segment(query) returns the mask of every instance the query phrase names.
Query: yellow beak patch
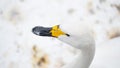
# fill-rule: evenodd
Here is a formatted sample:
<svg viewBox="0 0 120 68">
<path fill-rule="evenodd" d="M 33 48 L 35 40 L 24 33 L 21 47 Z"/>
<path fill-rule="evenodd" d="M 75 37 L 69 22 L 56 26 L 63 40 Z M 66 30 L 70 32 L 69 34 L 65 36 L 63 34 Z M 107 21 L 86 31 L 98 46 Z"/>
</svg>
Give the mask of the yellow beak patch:
<svg viewBox="0 0 120 68">
<path fill-rule="evenodd" d="M 59 25 L 55 25 L 57 26 L 53 26 L 50 32 L 53 37 L 57 37 L 61 35 L 65 35 L 65 33 L 61 31 L 61 28 L 60 30 Z"/>
</svg>

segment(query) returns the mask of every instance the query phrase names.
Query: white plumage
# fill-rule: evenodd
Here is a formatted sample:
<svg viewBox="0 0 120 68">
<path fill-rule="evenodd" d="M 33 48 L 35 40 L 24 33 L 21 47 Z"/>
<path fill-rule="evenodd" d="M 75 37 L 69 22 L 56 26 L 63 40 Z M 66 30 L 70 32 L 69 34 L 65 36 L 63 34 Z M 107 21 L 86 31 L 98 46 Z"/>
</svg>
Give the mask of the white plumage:
<svg viewBox="0 0 120 68">
<path fill-rule="evenodd" d="M 94 33 L 93 27 L 92 25 L 88 26 L 88 23 L 78 23 L 80 24 L 76 23 L 78 24 L 73 23 L 69 23 L 65 24 L 61 24 L 60 26 L 61 30 L 65 32 L 66 33 L 70 34 L 70 37 L 62 35 L 57 38 L 64 42 L 74 47 L 79 50 L 80 53 L 78 55 L 75 59 L 76 60 L 74 60 L 63 67 L 64 68 L 88 68 L 91 64 L 91 67 L 89 68 L 120 68 L 120 64 L 119 66 L 120 61 L 119 56 L 120 58 L 119 52 L 120 52 L 119 48 L 120 50 L 120 45 L 116 44 L 116 43 L 120 41 L 120 38 L 113 40 L 115 42 L 110 41 L 107 43 L 103 45 L 99 45 L 99 48 L 97 45 L 96 50 L 96 54 L 95 51 L 95 41 L 93 31 Z M 95 57 L 94 57 L 94 53 L 95 53 Z M 92 64 L 92 60 L 93 60 L 93 62 Z M 92 59 L 94 58 L 94 59 L 95 60 Z"/>
</svg>

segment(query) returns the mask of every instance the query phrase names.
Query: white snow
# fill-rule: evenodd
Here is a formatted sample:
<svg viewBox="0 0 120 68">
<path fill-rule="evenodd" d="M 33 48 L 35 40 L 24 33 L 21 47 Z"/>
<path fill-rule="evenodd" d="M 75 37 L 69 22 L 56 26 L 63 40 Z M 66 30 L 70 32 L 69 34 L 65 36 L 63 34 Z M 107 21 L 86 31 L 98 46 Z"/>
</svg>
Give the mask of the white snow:
<svg viewBox="0 0 120 68">
<path fill-rule="evenodd" d="M 100 47 L 101 44 L 104 44 L 104 46 L 107 46 L 111 43 L 116 43 L 113 45 L 120 45 L 119 41 L 118 39 L 114 40 L 116 37 L 120 36 L 120 0 L 0 0 L 0 68 L 61 68 L 61 67 L 69 62 L 74 59 L 74 58 L 77 54 L 77 50 L 58 40 L 53 38 L 41 37 L 34 35 L 31 31 L 33 27 L 38 26 L 51 26 L 63 23 L 68 23 L 72 21 L 81 22 L 86 22 L 92 24 L 95 31 L 94 30 L 94 34 L 96 41 L 97 47 Z M 118 58 L 117 56 L 115 60 L 120 59 L 119 57 L 120 55 L 118 53 Z M 99 66 L 101 67 L 99 68 L 111 68 L 109 67 Z M 45 58 L 45 61 L 40 60 L 41 58 Z M 96 63 L 100 63 L 103 61 L 99 62 L 95 61 L 97 66 L 98 64 Z M 120 62 L 116 62 L 116 64 L 119 64 Z M 120 52 L 120 51 L 116 51 L 119 53 Z M 117 68 L 117 66 L 113 68 Z M 116 50 L 116 47 L 115 49 L 112 50 Z M 106 49 L 108 48 L 103 48 Z"/>
</svg>

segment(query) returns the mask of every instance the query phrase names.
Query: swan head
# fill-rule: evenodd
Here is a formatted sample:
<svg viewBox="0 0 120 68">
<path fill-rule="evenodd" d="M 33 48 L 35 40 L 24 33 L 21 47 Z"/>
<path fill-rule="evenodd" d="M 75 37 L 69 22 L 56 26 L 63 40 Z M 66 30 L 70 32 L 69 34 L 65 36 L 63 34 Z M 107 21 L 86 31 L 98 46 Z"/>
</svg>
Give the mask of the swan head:
<svg viewBox="0 0 120 68">
<path fill-rule="evenodd" d="M 47 37 L 45 36 L 50 37 L 54 37 L 72 46 L 76 48 L 81 49 L 82 47 L 82 49 L 86 47 L 89 47 L 90 44 L 94 44 L 90 42 L 93 42 L 92 38 L 89 33 L 87 33 L 79 35 L 74 32 L 75 31 L 70 31 L 70 28 L 66 28 L 68 27 L 64 28 L 60 27 L 62 26 L 57 25 L 52 27 L 47 27 L 37 26 L 32 29 L 32 32 L 37 35 L 40 36 L 42 36 Z"/>
<path fill-rule="evenodd" d="M 40 36 L 47 36 L 52 37 L 59 38 L 59 36 L 63 35 L 70 36 L 70 35 L 62 31 L 59 27 L 59 25 L 58 25 L 51 27 L 47 27 L 37 26 L 32 29 L 32 32 L 37 35 Z"/>
</svg>

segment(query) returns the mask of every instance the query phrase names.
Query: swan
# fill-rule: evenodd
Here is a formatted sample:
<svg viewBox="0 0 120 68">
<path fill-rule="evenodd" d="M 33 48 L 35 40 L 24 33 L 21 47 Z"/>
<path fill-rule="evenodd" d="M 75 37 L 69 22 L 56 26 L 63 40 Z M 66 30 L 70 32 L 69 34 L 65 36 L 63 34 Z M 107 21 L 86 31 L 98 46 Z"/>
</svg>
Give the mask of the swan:
<svg viewBox="0 0 120 68">
<path fill-rule="evenodd" d="M 74 24 L 74 22 L 71 26 L 71 24 L 66 24 L 56 25 L 52 27 L 47 27 L 37 26 L 32 29 L 32 32 L 37 35 L 39 36 L 43 36 L 54 37 L 70 45 L 75 48 L 79 51 L 79 53 L 73 61 L 62 67 L 63 68 L 90 68 L 88 67 L 92 68 L 120 68 L 120 65 L 116 67 L 113 65 L 115 64 L 109 64 L 109 60 L 105 60 L 104 62 L 104 59 L 108 58 L 112 56 L 113 57 L 112 55 L 110 56 L 106 53 L 108 52 L 115 53 L 111 51 L 113 51 L 113 47 L 109 46 L 103 46 L 102 48 L 102 46 L 98 48 L 95 50 L 95 41 L 93 32 L 92 27 L 88 25 L 83 23 L 79 24 Z M 119 53 L 119 51 L 116 51 L 119 50 L 120 46 L 118 48 L 116 45 L 116 48 L 117 50 L 114 52 Z M 116 57 L 114 62 L 116 62 L 119 55 L 117 53 L 117 57 Z M 120 63 L 119 59 L 118 62 L 119 63 Z M 105 58 L 103 57 L 104 55 L 105 57 Z M 109 51 L 104 51 L 107 50 Z M 110 59 L 113 60 L 115 59 Z M 103 47 L 103 51 L 102 49 Z M 96 51 L 96 53 L 94 52 Z M 101 52 L 102 50 L 102 54 Z M 111 60 L 110 62 L 112 62 Z M 105 62 L 106 61 L 108 62 Z"/>
</svg>

